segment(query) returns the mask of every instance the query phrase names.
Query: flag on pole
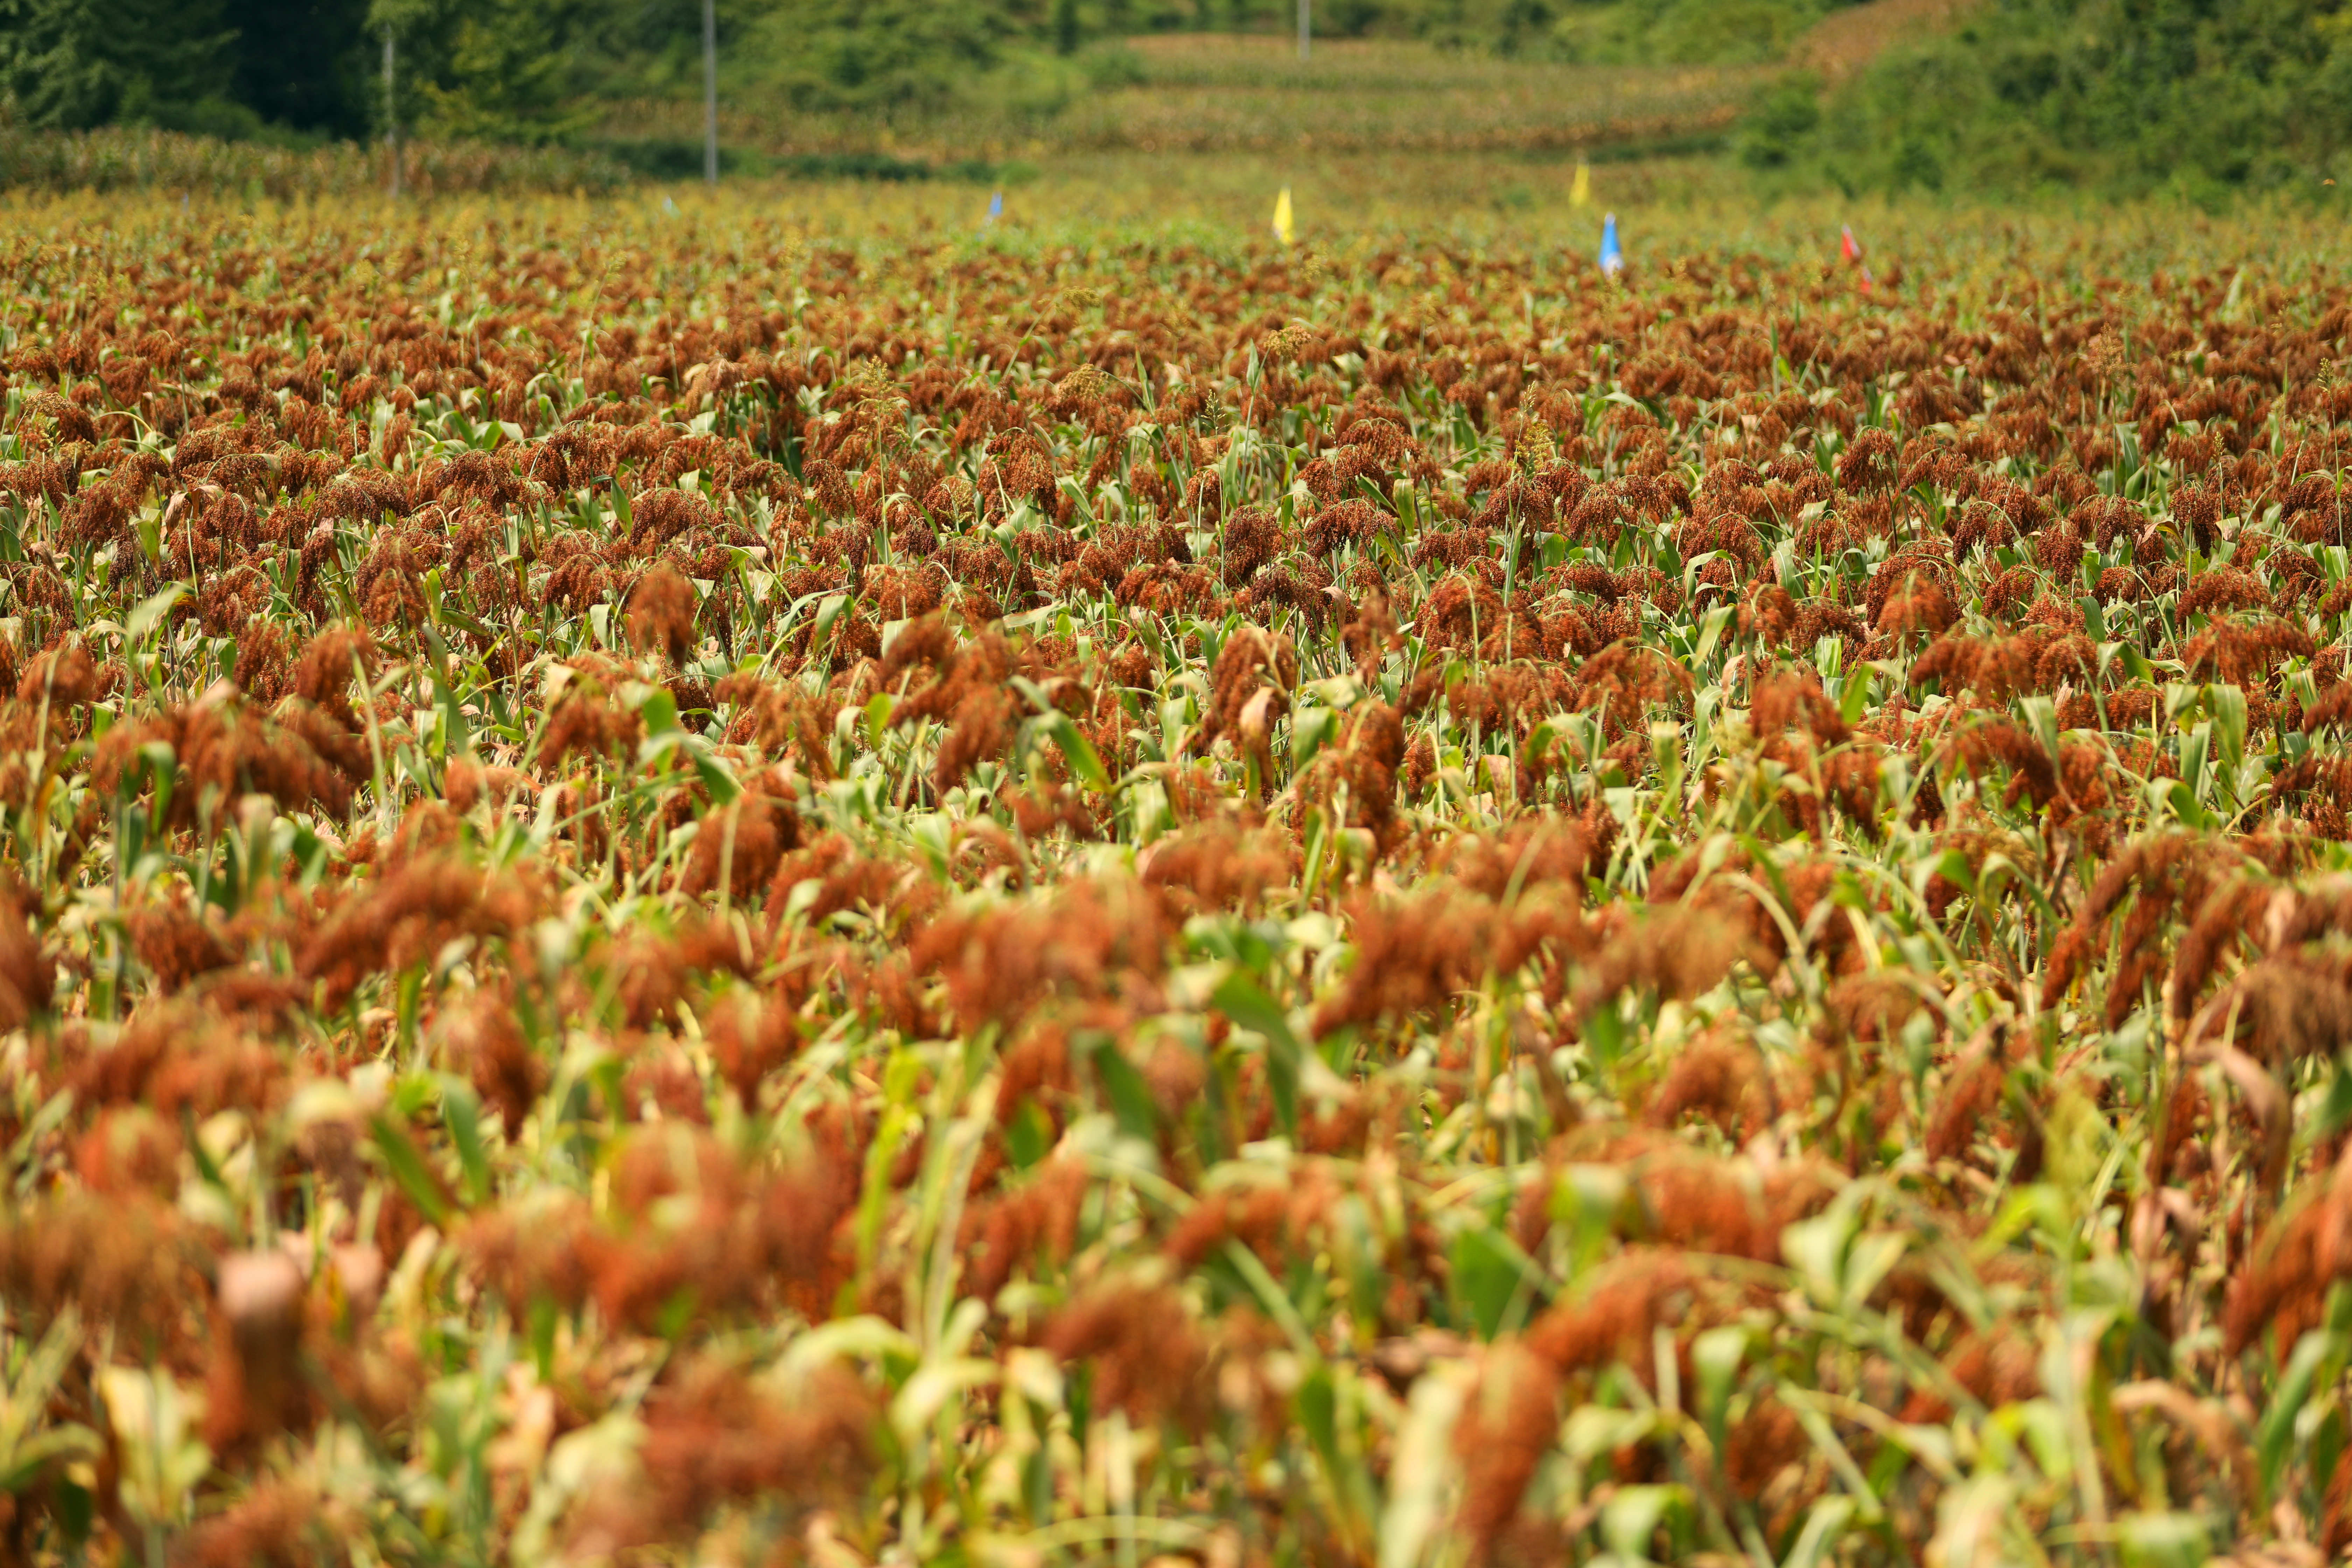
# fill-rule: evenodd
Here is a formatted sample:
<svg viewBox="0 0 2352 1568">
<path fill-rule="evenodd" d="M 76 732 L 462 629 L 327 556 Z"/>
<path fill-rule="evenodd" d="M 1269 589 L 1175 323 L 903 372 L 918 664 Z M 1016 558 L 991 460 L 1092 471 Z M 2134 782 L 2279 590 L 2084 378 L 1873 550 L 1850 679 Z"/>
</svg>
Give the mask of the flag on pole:
<svg viewBox="0 0 2352 1568">
<path fill-rule="evenodd" d="M 1600 268 L 1604 274 L 1613 279 L 1623 268 L 1623 256 L 1619 237 L 1615 216 L 1612 212 L 1605 215 L 1603 233 L 1598 258 Z"/>
<path fill-rule="evenodd" d="M 1850 226 L 1842 224 L 1841 256 L 1845 263 L 1855 268 L 1858 273 L 1860 292 L 1868 295 L 1874 291 L 1874 280 L 1870 269 L 1863 259 L 1863 251 Z"/>
<path fill-rule="evenodd" d="M 1003 199 L 1001 189 L 992 193 L 982 227 L 991 227 L 1002 216 Z"/>
<path fill-rule="evenodd" d="M 1589 204 L 1591 197 L 1591 174 L 1589 164 L 1580 158 L 1575 169 L 1570 195 L 1572 207 L 1580 209 Z"/>
<path fill-rule="evenodd" d="M 1286 186 L 1279 191 L 1274 212 L 1272 226 L 1275 236 L 1284 247 L 1292 245 L 1294 234 L 1293 206 L 1289 188 Z"/>
</svg>

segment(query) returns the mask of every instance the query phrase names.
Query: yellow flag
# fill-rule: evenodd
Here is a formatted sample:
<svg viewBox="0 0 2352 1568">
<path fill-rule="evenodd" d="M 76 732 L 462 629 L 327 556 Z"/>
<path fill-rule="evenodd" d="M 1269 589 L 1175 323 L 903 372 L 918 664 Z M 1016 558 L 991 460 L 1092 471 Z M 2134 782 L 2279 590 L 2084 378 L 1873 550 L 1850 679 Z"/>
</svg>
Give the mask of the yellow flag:
<svg viewBox="0 0 2352 1568">
<path fill-rule="evenodd" d="M 1273 230 L 1279 242 L 1286 247 L 1292 243 L 1294 231 L 1292 202 L 1289 189 L 1286 185 L 1278 194 L 1273 218 Z"/>
<path fill-rule="evenodd" d="M 1571 206 L 1578 208 L 1585 206 L 1591 199 L 1591 176 L 1589 164 L 1580 159 L 1575 168 L 1570 193 Z"/>
</svg>

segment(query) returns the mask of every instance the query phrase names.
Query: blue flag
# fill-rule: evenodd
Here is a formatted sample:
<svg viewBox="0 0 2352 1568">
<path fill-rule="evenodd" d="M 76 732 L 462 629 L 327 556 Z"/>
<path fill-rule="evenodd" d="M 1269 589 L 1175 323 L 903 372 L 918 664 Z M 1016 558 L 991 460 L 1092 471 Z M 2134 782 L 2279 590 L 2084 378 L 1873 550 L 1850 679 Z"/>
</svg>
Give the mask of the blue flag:
<svg viewBox="0 0 2352 1568">
<path fill-rule="evenodd" d="M 1623 268 L 1623 256 L 1619 238 L 1614 212 L 1605 215 L 1603 234 L 1598 258 L 1599 266 L 1604 274 L 1613 279 Z"/>
<path fill-rule="evenodd" d="M 993 193 L 988 208 L 984 226 L 992 226 L 1001 216 L 1003 209 L 1003 194 L 1001 189 Z"/>
</svg>

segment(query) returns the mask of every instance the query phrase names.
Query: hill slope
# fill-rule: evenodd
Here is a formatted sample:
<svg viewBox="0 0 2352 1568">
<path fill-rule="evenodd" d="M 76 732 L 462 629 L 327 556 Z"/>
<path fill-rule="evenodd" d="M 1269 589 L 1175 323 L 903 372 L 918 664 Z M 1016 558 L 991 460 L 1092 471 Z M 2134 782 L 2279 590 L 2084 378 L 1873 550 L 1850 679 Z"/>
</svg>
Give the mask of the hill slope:
<svg viewBox="0 0 2352 1568">
<path fill-rule="evenodd" d="M 2311 186 L 2337 169 L 2352 139 L 2352 38 L 2331 5 L 2293 0 L 1989 0 L 1946 32 L 1898 42 L 1832 92 L 1809 150 L 1820 167 L 1848 187 L 2013 191 L 2045 186 L 2093 186 L 2117 191 L 2168 189 L 2205 196 L 2243 187 Z"/>
</svg>

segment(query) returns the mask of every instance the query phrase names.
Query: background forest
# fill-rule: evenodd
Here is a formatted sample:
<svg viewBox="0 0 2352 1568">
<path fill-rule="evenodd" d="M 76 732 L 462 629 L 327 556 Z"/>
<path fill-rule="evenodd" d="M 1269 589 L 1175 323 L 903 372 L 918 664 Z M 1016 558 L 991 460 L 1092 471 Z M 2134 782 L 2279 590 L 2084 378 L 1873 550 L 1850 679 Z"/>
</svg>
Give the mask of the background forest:
<svg viewBox="0 0 2352 1568">
<path fill-rule="evenodd" d="M 2321 189 L 2352 145 L 2352 20 L 2336 0 L 1320 0 L 1316 62 L 1301 68 L 1281 44 L 1296 22 L 1283 0 L 719 0 L 718 20 L 730 170 L 796 153 L 975 146 L 1213 151 L 1311 141 L 1372 150 L 1460 143 L 1615 154 L 1719 153 L 1768 185 L 1967 192 L 2063 188 L 2212 195 L 2285 185 Z M 71 132 L 121 125 L 296 147 L 380 135 L 395 97 L 400 123 L 424 138 L 597 151 L 657 175 L 698 171 L 700 7 L 687 0 L 0 0 L 0 98 L 14 127 Z M 386 32 L 399 47 L 394 99 L 381 75 Z"/>
</svg>

